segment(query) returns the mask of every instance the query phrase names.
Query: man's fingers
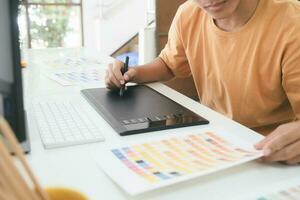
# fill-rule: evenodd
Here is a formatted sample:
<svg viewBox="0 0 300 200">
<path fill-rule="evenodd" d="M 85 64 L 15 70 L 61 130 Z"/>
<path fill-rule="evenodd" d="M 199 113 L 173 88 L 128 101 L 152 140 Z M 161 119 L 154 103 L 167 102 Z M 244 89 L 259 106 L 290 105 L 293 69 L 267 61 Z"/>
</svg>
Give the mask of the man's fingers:
<svg viewBox="0 0 300 200">
<path fill-rule="evenodd" d="M 263 160 L 268 162 L 281 161 L 287 161 L 297 157 L 298 156 L 300 156 L 300 141 L 298 141 L 296 142 L 291 144 L 276 152 L 269 156 L 263 158 Z"/>
<path fill-rule="evenodd" d="M 109 72 L 108 74 L 108 68 L 106 71 L 105 80 L 105 84 L 107 88 L 110 88 L 111 87 L 109 77 L 108 79 L 109 74 L 108 76 Z"/>
<path fill-rule="evenodd" d="M 120 61 L 116 61 L 113 63 L 112 72 L 113 72 L 115 77 L 118 81 L 120 85 L 123 85 L 125 82 L 124 78 L 121 71 L 122 67 L 124 64 Z"/>
<path fill-rule="evenodd" d="M 125 64 L 120 61 L 116 61 L 113 63 L 109 64 L 109 65 L 106 72 L 105 81 L 106 87 L 110 89 L 119 88 L 127 82 L 132 81 L 134 78 L 136 74 L 136 70 L 134 69 L 129 69 L 123 76 L 121 71 Z"/>
<path fill-rule="evenodd" d="M 255 148 L 258 148 L 256 149 L 261 150 L 267 142 L 268 142 L 273 139 L 279 134 L 280 134 L 280 130 L 279 127 L 276 129 L 266 137 L 262 140 L 256 144 L 255 143 Z"/>
<path fill-rule="evenodd" d="M 289 129 L 290 126 L 281 125 L 283 126 L 279 126 L 272 134 L 272 136 L 265 141 L 264 140 L 262 149 L 264 150 L 264 155 L 267 156 L 268 156 L 273 153 L 282 149 L 286 146 L 300 139 L 300 132 L 296 131 L 298 129 L 290 128 Z M 293 123 L 288 123 L 291 124 Z M 273 134 L 274 132 L 274 136 Z"/>
<path fill-rule="evenodd" d="M 108 70 L 108 77 L 110 84 L 112 84 L 116 86 L 117 87 L 121 87 L 120 81 L 116 78 L 114 73 L 112 67 L 109 67 Z"/>
<path fill-rule="evenodd" d="M 136 74 L 136 70 L 134 69 L 130 69 L 124 74 L 124 78 L 126 82 L 132 81 L 134 78 Z"/>
</svg>

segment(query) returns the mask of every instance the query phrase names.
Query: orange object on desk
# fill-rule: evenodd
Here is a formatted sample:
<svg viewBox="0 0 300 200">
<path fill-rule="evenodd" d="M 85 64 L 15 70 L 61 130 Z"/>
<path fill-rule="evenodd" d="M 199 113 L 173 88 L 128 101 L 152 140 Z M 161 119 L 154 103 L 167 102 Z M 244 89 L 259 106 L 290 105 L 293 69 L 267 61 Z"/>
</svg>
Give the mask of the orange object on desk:
<svg viewBox="0 0 300 200">
<path fill-rule="evenodd" d="M 88 200 L 88 198 L 79 192 L 78 191 L 66 188 L 61 188 L 57 187 L 59 188 L 46 188 L 46 193 L 47 193 L 50 200 Z"/>
<path fill-rule="evenodd" d="M 22 68 L 26 68 L 28 66 L 28 62 L 24 60 L 21 61 L 21 66 Z"/>
</svg>

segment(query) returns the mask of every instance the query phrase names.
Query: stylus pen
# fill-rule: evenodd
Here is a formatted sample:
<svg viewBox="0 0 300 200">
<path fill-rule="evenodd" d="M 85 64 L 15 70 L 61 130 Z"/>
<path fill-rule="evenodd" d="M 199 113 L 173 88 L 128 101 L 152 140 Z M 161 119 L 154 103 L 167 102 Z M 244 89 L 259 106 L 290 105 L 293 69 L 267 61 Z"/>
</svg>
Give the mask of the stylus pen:
<svg viewBox="0 0 300 200">
<path fill-rule="evenodd" d="M 129 61 L 129 57 L 127 56 L 126 56 L 126 60 L 124 66 L 122 70 L 122 75 L 124 75 L 128 70 Z M 120 96 L 122 97 L 124 94 L 126 85 L 125 84 L 127 83 L 124 83 L 121 87 L 119 93 Z"/>
</svg>

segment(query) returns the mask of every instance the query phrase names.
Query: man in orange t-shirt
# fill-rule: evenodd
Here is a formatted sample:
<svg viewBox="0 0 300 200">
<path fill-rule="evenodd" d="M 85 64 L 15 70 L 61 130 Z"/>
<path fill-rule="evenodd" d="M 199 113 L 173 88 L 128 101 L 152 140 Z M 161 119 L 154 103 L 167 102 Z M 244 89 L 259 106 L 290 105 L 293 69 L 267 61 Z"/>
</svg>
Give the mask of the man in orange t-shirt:
<svg viewBox="0 0 300 200">
<path fill-rule="evenodd" d="M 198 94 L 202 104 L 207 106 L 260 133 L 268 136 L 256 145 L 256 149 L 264 149 L 264 161 L 284 161 L 290 164 L 300 163 L 300 21 L 300 3 L 292 0 L 195 0 L 184 3 L 178 10 L 171 26 L 167 44 L 158 57 L 150 63 L 131 69 L 122 77 L 121 70 L 123 64 L 118 61 L 109 65 L 106 76 L 106 84 L 108 88 L 120 87 L 126 82 L 130 81 L 140 83 L 169 80 L 175 77 L 184 77 L 193 76 Z"/>
</svg>

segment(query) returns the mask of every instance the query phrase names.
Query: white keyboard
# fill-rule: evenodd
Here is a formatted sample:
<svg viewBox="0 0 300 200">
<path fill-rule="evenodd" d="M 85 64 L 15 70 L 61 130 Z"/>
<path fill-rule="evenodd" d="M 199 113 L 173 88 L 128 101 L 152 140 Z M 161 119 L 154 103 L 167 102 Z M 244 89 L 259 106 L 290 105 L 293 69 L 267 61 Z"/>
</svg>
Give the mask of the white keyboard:
<svg viewBox="0 0 300 200">
<path fill-rule="evenodd" d="M 33 107 L 35 118 L 37 122 L 41 138 L 45 148 L 50 148 L 63 147 L 73 145 L 95 142 L 103 141 L 104 138 L 99 129 L 95 124 L 89 117 L 86 112 L 83 104 L 79 102 L 63 101 L 41 101 L 33 103 Z"/>
</svg>

